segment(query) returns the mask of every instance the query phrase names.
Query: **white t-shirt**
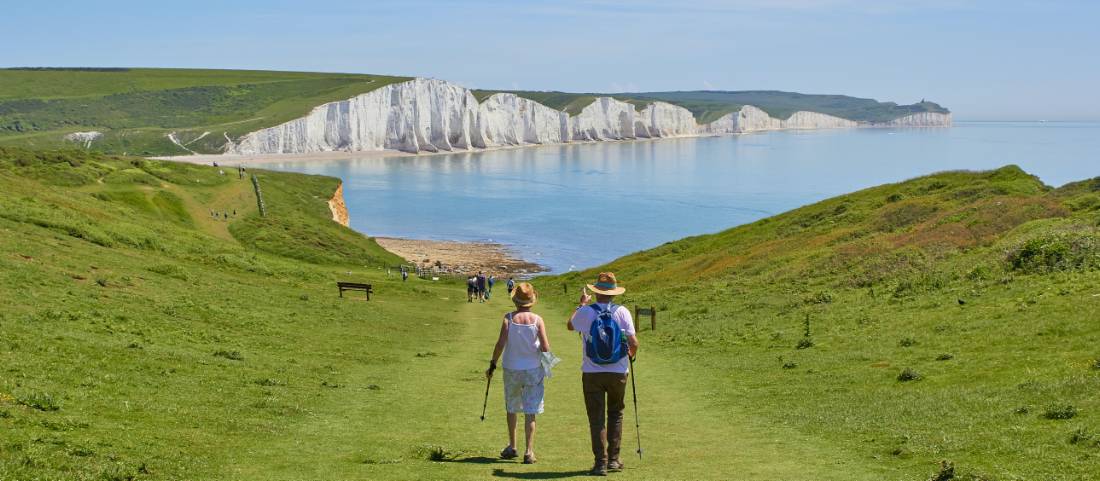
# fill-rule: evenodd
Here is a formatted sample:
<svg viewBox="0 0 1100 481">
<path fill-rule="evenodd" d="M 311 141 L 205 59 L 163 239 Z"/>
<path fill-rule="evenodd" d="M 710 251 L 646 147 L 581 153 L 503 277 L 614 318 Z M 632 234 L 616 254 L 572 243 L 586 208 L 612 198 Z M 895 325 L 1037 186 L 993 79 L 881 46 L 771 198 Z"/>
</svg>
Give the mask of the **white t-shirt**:
<svg viewBox="0 0 1100 481">
<path fill-rule="evenodd" d="M 598 312 L 589 305 L 577 310 L 572 318 L 573 329 L 580 333 L 583 339 L 582 348 L 583 361 L 582 366 L 582 372 L 589 373 L 609 372 L 614 373 L 627 373 L 629 369 L 629 359 L 625 356 L 616 363 L 608 364 L 595 364 L 587 355 L 586 350 L 588 334 L 594 321 L 598 316 Z M 629 309 L 618 305 L 612 315 L 622 331 L 624 336 L 635 336 L 635 330 Z M 596 304 L 602 309 L 606 308 L 607 304 Z"/>
</svg>

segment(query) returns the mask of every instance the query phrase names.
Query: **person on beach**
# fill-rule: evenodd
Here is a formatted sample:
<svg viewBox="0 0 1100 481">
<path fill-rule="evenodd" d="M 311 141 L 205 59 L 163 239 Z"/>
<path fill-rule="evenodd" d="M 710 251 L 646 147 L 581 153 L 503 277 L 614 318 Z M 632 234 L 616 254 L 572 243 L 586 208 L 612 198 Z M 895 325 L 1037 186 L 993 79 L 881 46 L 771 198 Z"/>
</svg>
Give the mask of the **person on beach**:
<svg viewBox="0 0 1100 481">
<path fill-rule="evenodd" d="M 618 285 L 614 272 L 599 273 L 596 283 L 587 285 L 587 289 L 596 294 L 596 303 L 589 305 L 591 298 L 587 291 L 582 292 L 578 307 L 567 323 L 567 329 L 581 333 L 584 344 L 582 371 L 582 387 L 589 424 L 594 465 L 589 474 L 603 476 L 609 471 L 620 471 L 624 468 L 620 456 L 623 415 L 630 362 L 636 355 L 639 346 L 632 317 L 628 309 L 613 303 L 615 296 L 623 294 L 626 289 Z M 608 339 L 620 339 L 625 345 L 600 344 Z M 599 328 L 605 327 L 619 331 L 621 337 L 607 331 Z"/>
<path fill-rule="evenodd" d="M 508 444 L 500 453 L 501 459 L 511 459 L 517 457 L 516 444 L 516 427 L 519 413 L 524 413 L 525 448 L 523 464 L 535 464 L 534 441 L 536 415 L 544 411 L 544 381 L 547 374 L 543 364 L 544 353 L 551 353 L 550 344 L 542 318 L 530 310 L 537 302 L 537 293 L 530 283 L 520 283 L 514 291 L 511 297 L 516 309 L 504 316 L 486 375 L 487 379 L 491 379 L 497 367 L 497 361 L 503 356 L 505 406 L 507 414 Z"/>
</svg>

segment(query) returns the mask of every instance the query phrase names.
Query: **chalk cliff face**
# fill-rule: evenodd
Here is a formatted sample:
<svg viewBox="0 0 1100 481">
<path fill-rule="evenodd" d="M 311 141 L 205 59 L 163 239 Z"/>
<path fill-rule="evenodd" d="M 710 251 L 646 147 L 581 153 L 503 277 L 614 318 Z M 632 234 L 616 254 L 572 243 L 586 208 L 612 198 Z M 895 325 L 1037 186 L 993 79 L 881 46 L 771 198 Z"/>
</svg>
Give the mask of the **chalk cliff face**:
<svg viewBox="0 0 1100 481">
<path fill-rule="evenodd" d="M 796 112 L 787 119 L 777 119 L 772 117 L 764 111 L 751 105 L 742 106 L 740 111 L 727 114 L 704 127 L 703 131 L 710 134 L 744 133 L 770 130 L 803 129 L 853 128 L 859 126 L 858 122 L 815 112 L 801 111 Z"/>
<path fill-rule="evenodd" d="M 951 114 L 919 113 L 881 124 L 866 124 L 820 113 L 801 111 L 784 120 L 774 118 L 755 106 L 745 106 L 706 125 L 699 125 L 688 109 L 664 102 L 655 102 L 638 111 L 633 104 L 608 97 L 598 97 L 575 117 L 514 94 L 498 92 L 479 104 L 470 90 L 441 80 L 419 79 L 389 85 L 350 99 L 321 105 L 305 116 L 273 127 L 250 133 L 227 145 L 227 153 L 248 155 L 315 152 L 396 150 L 414 153 L 464 150 L 520 145 L 744 133 L 768 130 L 842 128 L 866 126 L 945 126 L 951 124 Z"/>
<path fill-rule="evenodd" d="M 248 134 L 230 148 L 229 152 L 245 154 L 286 153 L 302 153 L 341 150 L 364 151 L 389 149 L 410 152 L 431 152 L 473 148 L 472 134 L 478 111 L 478 102 L 469 90 L 440 80 L 417 79 L 412 81 L 389 85 L 344 101 L 328 103 L 317 107 L 306 116 L 280 125 Z"/>
<path fill-rule="evenodd" d="M 699 134 L 700 128 L 691 112 L 682 107 L 663 102 L 654 102 L 643 109 L 635 119 L 635 133 L 637 137 L 646 137 L 651 138 L 690 136 Z"/>
<path fill-rule="evenodd" d="M 886 122 L 873 124 L 876 126 L 901 127 L 940 127 L 953 125 L 952 113 L 920 112 Z"/>
<path fill-rule="evenodd" d="M 533 101 L 508 93 L 498 93 L 489 97 L 478 107 L 475 125 L 474 147 L 482 148 L 513 145 L 557 143 L 567 142 L 571 139 L 568 114 L 553 109 Z"/>
</svg>

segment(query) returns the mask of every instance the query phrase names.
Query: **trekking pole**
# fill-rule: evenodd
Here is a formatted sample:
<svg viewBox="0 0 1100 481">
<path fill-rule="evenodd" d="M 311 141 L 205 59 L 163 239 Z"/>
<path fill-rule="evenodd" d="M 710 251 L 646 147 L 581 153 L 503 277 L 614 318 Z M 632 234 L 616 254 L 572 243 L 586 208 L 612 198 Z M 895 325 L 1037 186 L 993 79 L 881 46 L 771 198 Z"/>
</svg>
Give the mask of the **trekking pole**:
<svg viewBox="0 0 1100 481">
<path fill-rule="evenodd" d="M 638 444 L 637 454 L 641 460 L 643 454 L 640 437 L 640 426 L 638 414 L 638 408 L 636 390 L 634 365 L 633 364 L 634 359 L 628 356 L 631 373 L 630 377 L 631 381 L 636 424 L 637 446 Z"/>
<path fill-rule="evenodd" d="M 491 381 L 491 376 L 487 380 L 484 402 L 483 403 L 483 411 L 480 418 L 481 421 L 484 421 L 487 407 L 487 402 L 489 394 L 490 387 Z"/>
</svg>

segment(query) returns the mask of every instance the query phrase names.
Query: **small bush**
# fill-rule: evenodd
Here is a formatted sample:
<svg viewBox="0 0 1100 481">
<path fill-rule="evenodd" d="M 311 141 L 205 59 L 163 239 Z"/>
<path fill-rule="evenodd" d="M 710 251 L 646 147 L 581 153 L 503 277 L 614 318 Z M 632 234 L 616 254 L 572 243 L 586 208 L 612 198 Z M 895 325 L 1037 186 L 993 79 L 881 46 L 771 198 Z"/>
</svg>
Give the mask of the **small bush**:
<svg viewBox="0 0 1100 481">
<path fill-rule="evenodd" d="M 243 355 L 238 351 L 234 350 L 232 351 L 222 350 L 218 350 L 213 353 L 214 356 L 236 361 L 243 361 L 244 359 Z"/>
<path fill-rule="evenodd" d="M 1100 447 L 1100 434 L 1095 434 L 1090 432 L 1084 428 L 1079 428 L 1071 434 L 1069 440 L 1070 444 L 1088 446 Z"/>
<path fill-rule="evenodd" d="M 903 195 L 899 193 L 895 193 L 890 195 L 885 199 L 889 203 L 895 203 L 900 201 L 904 199 Z"/>
<path fill-rule="evenodd" d="M 51 395 L 47 393 L 42 393 L 36 392 L 29 395 L 16 398 L 17 403 L 37 410 L 47 412 L 57 411 L 61 408 L 59 402 Z"/>
<path fill-rule="evenodd" d="M 1092 364 L 1092 368 L 1096 370 L 1100 370 L 1100 358 L 1099 358 L 1095 360 L 1096 361 Z"/>
<path fill-rule="evenodd" d="M 1094 230 L 1086 232 L 1063 232 L 1045 235 L 1028 240 L 1008 254 L 1007 261 L 1011 269 L 1029 273 L 1045 273 L 1057 271 L 1100 269 L 1100 239 Z"/>
<path fill-rule="evenodd" d="M 898 344 L 901 347 L 910 347 L 914 346 L 918 344 L 917 340 L 911 337 L 907 337 L 901 339 Z"/>
<path fill-rule="evenodd" d="M 270 378 L 262 378 L 254 381 L 254 383 L 260 386 L 268 387 L 281 386 L 285 386 L 286 382 L 278 379 Z"/>
<path fill-rule="evenodd" d="M 1014 410 L 1014 413 L 1020 415 L 1025 415 L 1030 413 L 1030 408 L 1026 406 L 1020 406 Z"/>
<path fill-rule="evenodd" d="M 11 413 L 6 410 L 2 410 L 4 411 L 0 411 L 0 419 L 7 419 L 12 417 Z"/>
<path fill-rule="evenodd" d="M 805 337 L 800 340 L 796 346 L 796 349 L 806 349 L 814 347 L 814 341 L 810 337 Z"/>
<path fill-rule="evenodd" d="M 897 377 L 898 382 L 905 382 L 916 381 L 921 380 L 923 376 L 918 372 L 910 368 L 906 368 L 901 371 Z"/>
<path fill-rule="evenodd" d="M 929 481 L 949 481 L 955 479 L 955 470 L 953 464 L 945 460 L 940 463 L 940 470 L 930 478 Z"/>
<path fill-rule="evenodd" d="M 1076 407 L 1072 405 L 1052 405 L 1047 407 L 1043 414 L 1044 418 L 1052 420 L 1065 420 L 1073 418 L 1077 415 L 1078 412 Z"/>
<path fill-rule="evenodd" d="M 954 358 L 953 354 L 947 353 L 942 353 L 936 357 L 937 362 L 938 361 L 944 361 L 951 360 Z"/>
<path fill-rule="evenodd" d="M 794 369 L 798 367 L 798 363 L 793 361 L 786 361 L 782 366 L 783 369 Z"/>
</svg>

